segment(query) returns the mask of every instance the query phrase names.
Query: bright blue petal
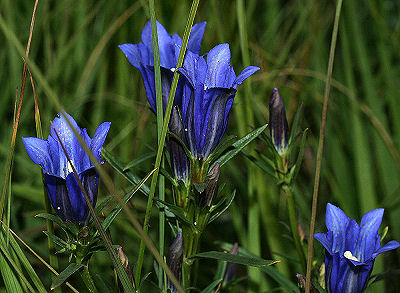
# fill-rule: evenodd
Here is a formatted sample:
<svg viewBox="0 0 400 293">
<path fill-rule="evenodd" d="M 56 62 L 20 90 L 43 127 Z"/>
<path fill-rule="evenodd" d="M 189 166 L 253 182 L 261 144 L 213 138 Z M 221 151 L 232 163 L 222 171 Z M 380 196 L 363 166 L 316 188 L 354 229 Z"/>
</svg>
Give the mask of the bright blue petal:
<svg viewBox="0 0 400 293">
<path fill-rule="evenodd" d="M 73 211 L 75 222 L 82 222 L 85 218 L 87 214 L 87 205 L 86 205 L 84 197 L 77 181 L 76 180 L 75 175 L 74 173 L 70 173 L 67 177 L 66 179 L 66 183 L 69 196 L 71 204 Z"/>
<path fill-rule="evenodd" d="M 242 83 L 242 82 L 253 74 L 261 68 L 254 66 L 248 66 L 237 76 L 235 82 L 234 80 L 233 87 L 235 88 Z"/>
<path fill-rule="evenodd" d="M 95 169 L 96 168 L 93 168 L 86 171 L 79 175 L 80 179 L 85 190 L 93 207 L 95 207 L 97 201 L 98 189 L 99 176 Z M 84 218 L 79 221 L 85 222 L 88 219 L 89 215 L 89 211 L 87 206 L 85 202 L 85 204 L 86 213 L 84 217 Z"/>
<path fill-rule="evenodd" d="M 332 242 L 332 233 L 331 231 L 327 233 L 316 233 L 314 234 L 314 238 L 319 241 L 330 254 L 332 254 L 331 248 Z"/>
<path fill-rule="evenodd" d="M 196 24 L 192 27 L 187 47 L 189 51 L 190 51 L 196 54 L 200 54 L 201 46 L 201 41 L 203 37 L 206 25 L 206 22 L 201 22 Z"/>
<path fill-rule="evenodd" d="M 117 46 L 123 51 L 128 60 L 134 67 L 139 68 L 142 64 L 149 65 L 149 61 L 147 49 L 143 44 L 131 44 L 128 43 Z"/>
<path fill-rule="evenodd" d="M 157 34 L 159 47 L 160 59 L 160 65 L 168 69 L 172 68 L 176 66 L 175 53 L 175 47 L 173 39 L 171 35 L 167 31 L 162 24 L 157 21 Z M 152 45 L 152 38 L 151 23 L 149 20 L 142 31 L 142 40 L 146 47 L 152 50 L 153 46 Z"/>
<path fill-rule="evenodd" d="M 360 228 L 360 232 L 357 241 L 355 252 L 356 256 L 362 261 L 365 261 L 371 258 L 373 253 L 375 252 L 375 241 L 377 233 L 381 224 L 383 215 L 384 213 L 384 209 L 376 209 L 366 213 L 363 217 L 361 221 Z"/>
<path fill-rule="evenodd" d="M 101 160 L 101 150 L 111 125 L 111 122 L 103 122 L 96 130 L 92 140 L 91 139 L 90 149 L 100 164 Z"/>
<path fill-rule="evenodd" d="M 390 241 L 380 248 L 375 252 L 372 254 L 372 258 L 374 258 L 378 255 L 384 252 L 399 248 L 397 247 L 400 247 L 400 243 L 394 240 L 393 240 L 391 241 Z"/>
<path fill-rule="evenodd" d="M 23 137 L 22 139 L 28 154 L 28 155 L 35 164 L 39 164 L 42 168 L 44 173 L 48 173 L 53 174 L 54 170 L 50 154 L 49 153 L 47 141 L 38 138 L 32 137 L 25 138 Z"/>
<path fill-rule="evenodd" d="M 76 222 L 71 203 L 69 197 L 66 182 L 66 180 L 58 177 L 45 174 L 44 177 L 45 177 L 46 189 L 51 203 L 58 216 L 64 221 Z"/>
<path fill-rule="evenodd" d="M 345 235 L 344 242 L 340 250 L 336 250 L 342 255 L 343 255 L 345 251 L 350 251 L 354 256 L 358 257 L 355 253 L 355 248 L 357 240 L 360 230 L 360 228 L 356 221 L 352 219 L 348 224 L 347 227 L 345 231 Z"/>
<path fill-rule="evenodd" d="M 208 69 L 204 84 L 208 88 L 218 87 L 225 88 L 232 86 L 226 84 L 226 79 L 227 73 L 230 73 L 230 61 L 231 55 L 230 50 L 228 44 L 220 44 L 213 48 L 207 55 L 207 59 Z"/>
<path fill-rule="evenodd" d="M 327 205 L 325 222 L 326 220 L 326 226 L 328 230 L 333 232 L 333 237 L 332 252 L 340 251 L 344 244 L 345 230 L 350 220 L 341 209 L 329 203 Z"/>
</svg>

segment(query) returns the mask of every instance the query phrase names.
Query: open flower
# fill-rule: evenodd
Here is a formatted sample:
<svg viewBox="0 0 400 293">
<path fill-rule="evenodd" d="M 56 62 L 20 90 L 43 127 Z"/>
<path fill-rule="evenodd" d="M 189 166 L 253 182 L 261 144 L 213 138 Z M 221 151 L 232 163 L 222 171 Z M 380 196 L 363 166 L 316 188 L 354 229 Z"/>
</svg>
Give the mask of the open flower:
<svg viewBox="0 0 400 293">
<path fill-rule="evenodd" d="M 156 114 L 156 99 L 153 52 L 151 22 L 149 20 L 143 30 L 141 35 L 142 41 L 137 44 L 132 44 L 128 43 L 119 46 L 131 64 L 140 70 L 144 83 L 147 96 L 152 109 Z M 173 76 L 178 59 L 180 48 L 182 44 L 182 40 L 177 34 L 171 35 L 167 32 L 163 25 L 157 22 L 157 30 L 160 58 L 163 104 L 165 109 L 169 95 Z M 198 55 L 201 48 L 201 41 L 204 33 L 206 22 L 201 22 L 193 26 L 191 32 L 187 47 L 188 51 Z M 184 88 L 184 81 L 181 80 L 178 84 L 174 101 L 174 105 L 180 105 L 184 92 L 190 93 L 190 88 Z"/>
<path fill-rule="evenodd" d="M 182 117 L 186 128 L 190 151 L 195 158 L 200 158 L 205 160 L 216 147 L 220 141 L 226 129 L 229 113 L 231 109 L 236 92 L 236 87 L 260 68 L 253 66 L 247 66 L 237 77 L 233 68 L 230 64 L 231 53 L 228 44 L 220 44 L 210 50 L 206 57 L 207 62 L 203 56 L 197 56 L 194 54 L 187 54 L 185 60 L 183 67 L 179 69 L 192 86 L 193 94 L 183 96 L 182 105 Z"/>
<path fill-rule="evenodd" d="M 96 204 L 98 189 L 98 181 L 99 177 L 93 164 L 79 142 L 72 129 L 69 125 L 65 117 L 71 122 L 73 127 L 80 135 L 99 163 L 101 162 L 101 150 L 110 127 L 111 122 L 104 122 L 97 128 L 92 140 L 88 135 L 86 129 L 81 129 L 70 115 L 64 112 L 57 115 L 52 124 L 50 134 L 47 140 L 43 140 L 35 137 L 22 138 L 26 149 L 29 156 L 33 162 L 41 166 L 44 174 L 47 192 L 52 205 L 59 217 L 64 221 L 69 221 L 75 223 L 82 222 L 86 224 L 89 214 L 88 208 L 81 190 L 73 172 L 73 170 L 62 147 L 63 144 L 73 165 L 76 170 L 88 196 L 93 206 Z M 62 146 L 57 136 L 59 136 L 62 143 Z"/>
<path fill-rule="evenodd" d="M 326 288 L 328 293 L 344 293 L 349 292 L 353 293 L 362 292 L 366 287 L 368 278 L 372 270 L 374 262 L 376 256 L 383 252 L 398 248 L 400 245 L 397 241 L 390 241 L 381 248 L 381 237 L 378 233 L 379 228 L 383 217 L 384 209 L 376 209 L 366 213 L 363 217 L 359 226 L 356 221 L 346 216 L 340 208 L 328 203 L 326 211 L 326 220 L 327 233 L 317 233 L 313 236 L 326 248 L 325 265 L 325 274 Z"/>
</svg>

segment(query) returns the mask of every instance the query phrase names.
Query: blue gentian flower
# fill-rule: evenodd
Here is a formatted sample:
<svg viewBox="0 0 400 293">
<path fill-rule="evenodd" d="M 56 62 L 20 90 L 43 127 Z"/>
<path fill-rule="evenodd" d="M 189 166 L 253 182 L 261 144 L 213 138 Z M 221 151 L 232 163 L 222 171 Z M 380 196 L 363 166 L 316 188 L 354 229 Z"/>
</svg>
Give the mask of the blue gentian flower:
<svg viewBox="0 0 400 293">
<path fill-rule="evenodd" d="M 383 217 L 384 209 L 376 209 L 366 213 L 363 217 L 359 226 L 356 221 L 346 216 L 340 208 L 328 203 L 326 211 L 326 220 L 327 233 L 317 233 L 313 236 L 326 248 L 325 265 L 325 272 L 326 288 L 328 293 L 354 293 L 361 292 L 366 288 L 368 277 L 370 276 L 376 256 L 383 252 L 398 248 L 400 245 L 397 241 L 390 241 L 385 245 L 381 247 L 381 237 L 378 233 L 379 228 Z"/>
<path fill-rule="evenodd" d="M 131 64 L 140 70 L 144 83 L 147 96 L 152 109 L 156 114 L 156 100 L 155 87 L 154 62 L 152 40 L 151 22 L 148 21 L 143 30 L 141 35 L 142 41 L 137 44 L 124 44 L 119 46 Z M 165 109 L 169 95 L 173 75 L 178 59 L 180 48 L 182 44 L 182 40 L 177 34 L 171 35 L 166 30 L 163 25 L 157 22 L 157 31 L 159 47 L 163 103 Z M 195 54 L 200 54 L 201 42 L 204 32 L 206 24 L 204 21 L 193 26 L 191 32 L 187 48 L 191 52 Z M 190 88 L 185 87 L 182 79 L 178 84 L 174 101 L 174 105 L 180 105 L 184 92 L 190 94 Z"/>
<path fill-rule="evenodd" d="M 216 147 L 220 141 L 226 129 L 229 113 L 231 109 L 236 92 L 236 87 L 260 68 L 253 66 L 247 66 L 237 77 L 233 68 L 230 64 L 231 53 L 228 44 L 220 44 L 210 50 L 206 57 L 193 54 L 187 53 L 183 67 L 178 69 L 186 78 L 192 87 L 193 95 L 184 95 L 182 102 L 182 117 L 186 128 L 190 151 L 196 159 L 206 159 Z"/>
<path fill-rule="evenodd" d="M 269 124 L 272 141 L 275 148 L 277 152 L 281 155 L 285 153 L 288 147 L 289 133 L 288 124 L 286 116 L 285 107 L 283 101 L 277 88 L 274 88 L 271 98 L 269 108 L 270 115 Z"/>
<path fill-rule="evenodd" d="M 52 205 L 58 216 L 64 221 L 69 221 L 75 223 L 83 222 L 85 225 L 89 216 L 89 212 L 84 197 L 60 142 L 57 136 L 57 133 L 73 165 L 76 170 L 90 200 L 94 207 L 97 199 L 99 177 L 94 166 L 69 125 L 65 117 L 71 122 L 73 127 L 81 136 L 99 163 L 101 163 L 101 150 L 110 127 L 111 122 L 104 122 L 97 128 L 92 140 L 88 135 L 86 129 L 81 129 L 70 115 L 63 113 L 59 113 L 53 121 L 50 133 L 47 140 L 43 140 L 35 137 L 22 138 L 26 149 L 29 156 L 34 163 L 41 166 L 44 174 L 47 192 Z"/>
</svg>

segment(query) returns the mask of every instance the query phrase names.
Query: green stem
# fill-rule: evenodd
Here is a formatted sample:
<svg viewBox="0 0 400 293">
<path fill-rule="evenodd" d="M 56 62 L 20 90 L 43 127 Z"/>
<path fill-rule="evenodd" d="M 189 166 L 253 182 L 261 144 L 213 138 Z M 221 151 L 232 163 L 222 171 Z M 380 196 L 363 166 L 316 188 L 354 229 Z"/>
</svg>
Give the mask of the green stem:
<svg viewBox="0 0 400 293">
<path fill-rule="evenodd" d="M 294 199 L 292 191 L 290 187 L 286 185 L 282 185 L 282 192 L 284 192 L 286 196 L 287 199 L 289 218 L 291 228 L 292 236 L 294 240 L 295 246 L 299 257 L 303 272 L 307 271 L 306 270 L 306 259 L 302 245 L 300 241 L 297 222 Z"/>
<path fill-rule="evenodd" d="M 178 71 L 175 71 L 174 74 L 167 106 L 166 108 L 161 135 L 159 141 L 158 148 L 155 165 L 156 170 L 152 178 L 148 200 L 146 209 L 145 218 L 143 226 L 143 231 L 147 236 L 148 230 L 148 222 L 151 216 L 151 209 L 153 205 L 153 201 L 157 183 L 158 179 L 159 169 L 161 162 L 165 141 L 166 136 L 176 90 L 178 83 L 179 75 L 180 75 Z M 183 64 L 184 56 L 187 46 L 189 38 L 191 28 L 193 24 L 197 9 L 200 0 L 194 0 L 190 11 L 188 20 L 186 26 L 181 48 L 178 59 L 177 68 L 181 67 Z M 140 248 L 139 252 L 137 265 L 136 269 L 135 278 L 136 284 L 140 284 L 140 280 L 145 248 L 145 243 L 143 239 L 141 239 Z"/>
<path fill-rule="evenodd" d="M 85 265 L 81 274 L 81 276 L 86 286 L 89 291 L 89 292 L 93 293 L 97 293 L 98 292 L 96 288 L 93 280 L 88 269 L 88 267 L 89 266 Z"/>
<path fill-rule="evenodd" d="M 159 252 L 161 257 L 164 258 L 164 243 L 165 233 L 165 213 L 163 209 L 160 210 L 159 219 Z M 165 201 L 165 179 L 162 175 L 159 179 L 159 199 L 163 201 Z M 161 266 L 159 266 L 158 275 L 159 285 L 159 287 L 162 291 L 163 287 L 163 270 Z M 163 168 L 164 166 L 164 159 L 161 164 Z"/>
<path fill-rule="evenodd" d="M 183 237 L 183 249 L 182 272 L 182 280 L 184 289 L 188 292 L 190 291 L 186 289 L 191 287 L 191 271 L 194 260 L 189 258 L 197 253 L 198 246 L 201 235 L 201 231 L 195 227 L 191 227 L 185 224 L 182 228 L 183 229 L 182 233 Z"/>
</svg>

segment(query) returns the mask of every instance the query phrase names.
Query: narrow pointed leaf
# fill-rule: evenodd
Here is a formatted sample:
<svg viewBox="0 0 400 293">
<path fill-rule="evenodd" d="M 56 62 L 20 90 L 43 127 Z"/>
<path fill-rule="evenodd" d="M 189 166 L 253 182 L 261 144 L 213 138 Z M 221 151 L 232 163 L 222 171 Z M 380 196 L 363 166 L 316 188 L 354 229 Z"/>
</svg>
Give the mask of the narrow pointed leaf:
<svg viewBox="0 0 400 293">
<path fill-rule="evenodd" d="M 137 158 L 136 158 L 130 162 L 126 164 L 124 168 L 123 167 L 123 171 L 125 171 L 136 166 L 145 161 L 148 159 L 153 158 L 157 155 L 156 154 L 155 152 L 149 152 Z"/>
<path fill-rule="evenodd" d="M 81 268 L 85 265 L 82 264 L 70 263 L 68 267 L 64 270 L 56 277 L 51 285 L 51 290 L 52 290 L 58 287 L 62 284 L 71 276 Z"/>
<path fill-rule="evenodd" d="M 235 263 L 244 265 L 248 266 L 259 267 L 263 267 L 272 265 L 277 263 L 280 261 L 266 260 L 260 258 L 256 258 L 238 255 L 234 255 L 229 253 L 214 251 L 211 251 L 207 252 L 199 253 L 190 257 L 191 258 L 208 258 Z"/>
<path fill-rule="evenodd" d="M 234 149 L 230 150 L 220 157 L 220 158 L 216 159 L 220 164 L 221 167 L 223 165 L 235 156 L 245 147 L 263 132 L 267 126 L 268 125 L 264 125 L 249 133 L 244 137 L 235 142 L 232 146 L 233 148 Z"/>
<path fill-rule="evenodd" d="M 291 131 L 289 139 L 289 145 L 290 145 L 292 141 L 296 134 L 298 126 L 299 126 L 300 119 L 302 115 L 303 105 L 303 103 L 301 103 L 297 110 L 291 126 Z"/>
<path fill-rule="evenodd" d="M 230 197 L 224 200 L 222 200 L 226 203 L 224 207 L 220 210 L 211 215 L 209 222 L 207 223 L 211 223 L 212 222 L 225 212 L 229 207 L 233 201 L 233 198 L 234 200 L 236 194 L 236 190 L 235 190 L 231 193 Z M 214 210 L 218 208 L 218 207 L 223 204 L 218 203 L 216 206 L 216 208 Z"/>
<path fill-rule="evenodd" d="M 222 282 L 223 279 L 219 279 L 215 280 L 211 283 L 204 289 L 200 292 L 203 293 L 211 293 L 215 292 L 215 288 L 218 284 Z"/>
</svg>

